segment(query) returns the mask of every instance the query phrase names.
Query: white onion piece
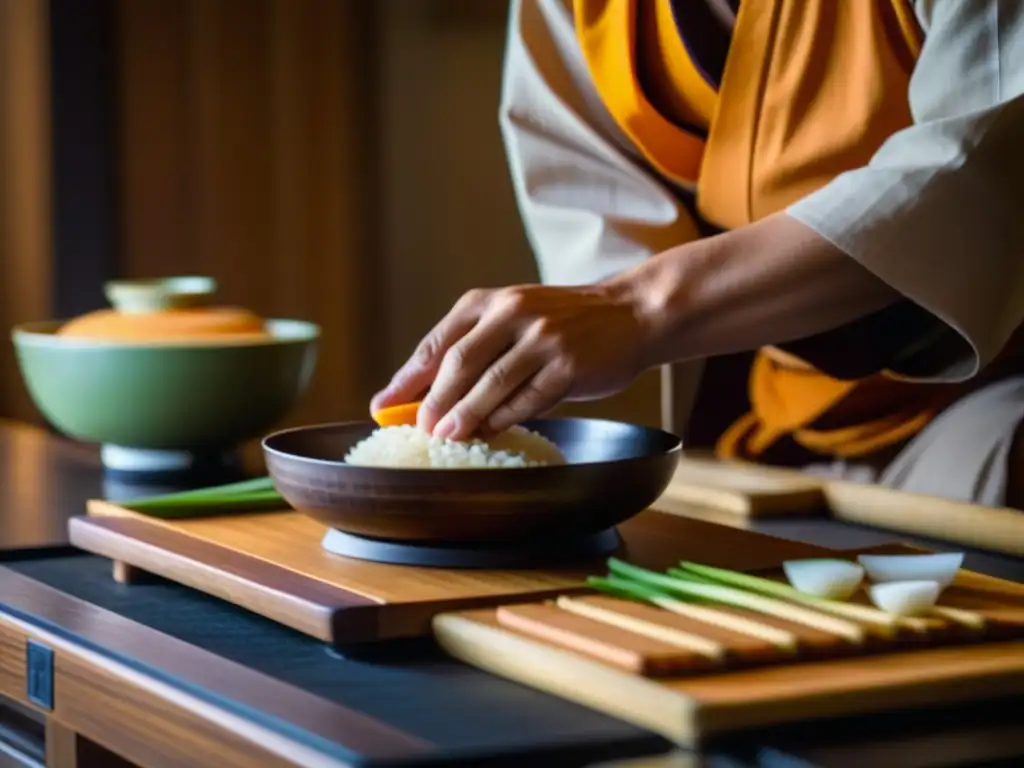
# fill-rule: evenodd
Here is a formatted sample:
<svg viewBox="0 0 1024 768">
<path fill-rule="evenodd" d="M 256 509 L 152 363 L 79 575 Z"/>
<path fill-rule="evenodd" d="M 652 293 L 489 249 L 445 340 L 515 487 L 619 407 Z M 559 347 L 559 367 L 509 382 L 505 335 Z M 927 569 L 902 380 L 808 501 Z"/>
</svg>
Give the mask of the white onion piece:
<svg viewBox="0 0 1024 768">
<path fill-rule="evenodd" d="M 857 560 L 865 569 L 870 579 L 875 582 L 916 581 L 936 581 L 943 588 L 948 587 L 953 581 L 962 565 L 964 557 L 964 553 L 941 553 L 939 554 L 911 555 L 860 555 Z"/>
<path fill-rule="evenodd" d="M 938 581 L 914 580 L 912 581 L 897 581 L 873 584 L 868 589 L 871 600 L 878 608 L 889 613 L 900 616 L 916 616 L 926 613 L 935 606 L 942 588 Z"/>
<path fill-rule="evenodd" d="M 863 579 L 864 569 L 861 565 L 848 561 L 836 559 L 807 559 L 783 562 L 783 570 L 791 585 L 800 592 L 832 600 L 847 600 L 857 591 Z"/>
</svg>

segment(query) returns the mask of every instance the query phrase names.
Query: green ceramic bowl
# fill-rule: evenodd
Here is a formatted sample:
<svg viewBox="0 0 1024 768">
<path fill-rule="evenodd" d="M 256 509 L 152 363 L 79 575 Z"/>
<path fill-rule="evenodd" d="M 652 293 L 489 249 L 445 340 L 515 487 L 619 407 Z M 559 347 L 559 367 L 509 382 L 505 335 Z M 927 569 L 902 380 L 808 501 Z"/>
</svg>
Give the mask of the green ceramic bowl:
<svg viewBox="0 0 1024 768">
<path fill-rule="evenodd" d="M 75 439 L 125 449 L 211 453 L 230 450 L 242 442 L 265 434 L 296 405 L 308 388 L 315 368 L 319 327 L 309 322 L 279 319 L 266 321 L 272 337 L 265 341 L 226 342 L 222 344 L 129 344 L 59 337 L 53 333 L 64 323 L 57 321 L 23 324 L 13 329 L 12 336 L 21 373 L 34 403 L 55 428 Z"/>
</svg>

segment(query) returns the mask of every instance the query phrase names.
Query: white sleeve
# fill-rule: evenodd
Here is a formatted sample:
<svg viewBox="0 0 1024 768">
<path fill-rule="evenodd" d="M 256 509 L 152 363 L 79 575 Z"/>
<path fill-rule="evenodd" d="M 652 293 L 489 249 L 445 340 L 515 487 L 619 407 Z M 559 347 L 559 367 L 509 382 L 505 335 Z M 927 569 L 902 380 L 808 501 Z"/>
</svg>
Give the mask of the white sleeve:
<svg viewBox="0 0 1024 768">
<path fill-rule="evenodd" d="M 909 98 L 914 124 L 890 137 L 865 167 L 844 174 L 789 208 L 789 214 L 806 224 L 937 319 L 939 353 L 893 369 L 913 377 L 937 381 L 959 381 L 971 377 L 999 353 L 1024 317 L 1024 0 L 919 0 L 915 7 L 927 37 L 911 80 Z"/>
<path fill-rule="evenodd" d="M 499 117 L 518 206 L 544 283 L 570 285 L 595 283 L 636 265 L 649 256 L 699 237 L 697 226 L 677 195 L 649 173 L 637 151 L 615 125 L 594 89 L 576 36 L 570 0 L 512 0 Z"/>
</svg>

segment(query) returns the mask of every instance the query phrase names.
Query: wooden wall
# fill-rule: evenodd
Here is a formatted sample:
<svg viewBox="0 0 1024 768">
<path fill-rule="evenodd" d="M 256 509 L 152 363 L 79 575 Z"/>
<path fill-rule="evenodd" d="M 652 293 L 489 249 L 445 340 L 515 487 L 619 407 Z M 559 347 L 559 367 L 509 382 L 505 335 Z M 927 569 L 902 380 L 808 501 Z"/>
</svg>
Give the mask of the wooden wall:
<svg viewBox="0 0 1024 768">
<path fill-rule="evenodd" d="M 323 326 L 322 349 L 313 391 L 291 421 L 361 417 L 380 376 L 377 336 L 387 320 L 378 302 L 375 169 L 374 4 L 345 0 L 124 0 L 120 1 L 121 105 L 122 274 L 130 277 L 198 273 L 217 277 L 225 301 L 242 304 L 271 317 L 303 317 Z"/>
<path fill-rule="evenodd" d="M 29 320 L 47 318 L 51 310 L 50 183 L 47 21 L 46 0 L 0 0 L 0 325 L 3 335 L 0 345 L 0 417 L 7 415 L 38 422 L 38 417 L 28 398 L 17 370 L 7 331 L 12 325 Z"/>
</svg>

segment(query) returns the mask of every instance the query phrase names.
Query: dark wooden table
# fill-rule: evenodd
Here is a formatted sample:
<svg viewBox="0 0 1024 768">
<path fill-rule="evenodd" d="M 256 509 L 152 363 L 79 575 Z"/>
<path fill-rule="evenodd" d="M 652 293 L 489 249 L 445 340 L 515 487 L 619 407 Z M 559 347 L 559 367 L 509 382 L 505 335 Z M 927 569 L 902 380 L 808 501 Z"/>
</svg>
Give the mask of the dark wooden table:
<svg viewBox="0 0 1024 768">
<path fill-rule="evenodd" d="M 709 746 L 703 754 L 676 752 L 661 738 L 617 720 L 448 660 L 426 641 L 381 646 L 346 658 L 313 640 L 216 599 L 164 581 L 126 587 L 112 581 L 109 562 L 68 548 L 65 523 L 92 497 L 105 494 L 104 480 L 95 452 L 26 427 L 0 422 L 0 533 L 4 561 L 0 579 L 0 764 L 117 767 L 123 759 L 140 766 L 361 765 L 595 765 L 648 756 L 644 765 L 781 768 L 866 766 L 901 768 L 978 765 L 1024 765 L 1024 733 L 1018 726 L 1024 701 L 994 702 L 965 709 L 908 713 L 816 723 L 753 734 Z M 765 523 L 765 532 L 835 546 L 852 547 L 895 540 L 891 534 L 822 521 Z M 970 567 L 1024 581 L 1024 562 L 971 552 Z"/>
</svg>

